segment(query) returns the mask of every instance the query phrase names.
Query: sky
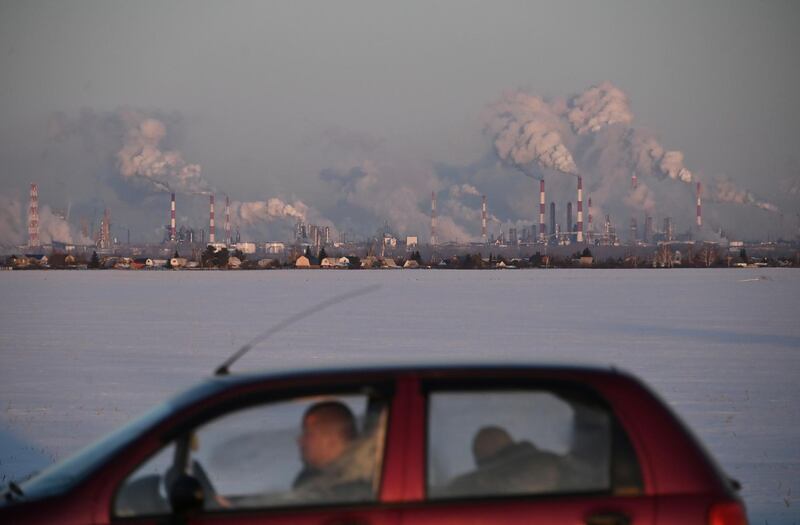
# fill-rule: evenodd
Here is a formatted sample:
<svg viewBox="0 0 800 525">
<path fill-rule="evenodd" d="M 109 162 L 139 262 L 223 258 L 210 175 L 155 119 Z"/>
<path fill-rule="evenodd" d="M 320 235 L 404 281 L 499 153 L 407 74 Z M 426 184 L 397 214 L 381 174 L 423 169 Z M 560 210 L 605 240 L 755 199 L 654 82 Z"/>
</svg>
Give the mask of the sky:
<svg viewBox="0 0 800 525">
<path fill-rule="evenodd" d="M 694 220 L 694 182 L 703 183 L 705 235 L 759 238 L 797 235 L 800 198 L 799 103 L 800 75 L 795 56 L 800 46 L 800 7 L 793 1 L 699 2 L 373 2 L 2 2 L 0 11 L 0 244 L 24 241 L 28 184 L 38 182 L 41 201 L 53 214 L 42 219 L 48 236 L 78 239 L 81 216 L 97 226 L 103 209 L 109 207 L 117 234 L 130 228 L 133 241 L 160 240 L 169 215 L 165 186 L 178 191 L 179 223 L 206 229 L 207 191 L 231 197 L 234 226 L 256 240 L 282 240 L 297 218 L 366 236 L 387 221 L 397 234 L 427 236 L 431 190 L 438 194 L 442 240 L 474 240 L 480 236 L 479 195 L 488 195 L 492 230 L 536 222 L 538 178 L 544 178 L 560 211 L 576 196 L 571 175 L 581 174 L 599 217 L 609 214 L 618 228 L 626 229 L 630 217 L 673 217 L 679 231 L 690 229 Z M 556 142 L 574 159 L 575 173 L 563 173 L 546 160 Z M 580 128 L 574 109 L 601 121 L 599 129 Z M 642 188 L 634 196 L 628 178 L 636 173 Z"/>
</svg>

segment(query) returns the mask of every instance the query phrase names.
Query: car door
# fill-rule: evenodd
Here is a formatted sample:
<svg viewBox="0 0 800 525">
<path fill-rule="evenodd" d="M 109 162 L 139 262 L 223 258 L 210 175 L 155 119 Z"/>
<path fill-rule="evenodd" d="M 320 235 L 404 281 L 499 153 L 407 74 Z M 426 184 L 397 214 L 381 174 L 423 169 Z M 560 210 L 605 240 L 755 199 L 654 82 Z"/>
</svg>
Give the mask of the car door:
<svg viewBox="0 0 800 525">
<path fill-rule="evenodd" d="M 577 384 L 506 380 L 447 380 L 427 381 L 422 386 L 426 430 L 424 440 L 426 453 L 423 485 L 423 501 L 404 509 L 403 523 L 425 525 L 452 523 L 482 523 L 572 525 L 580 523 L 600 525 L 650 525 L 654 523 L 655 500 L 646 493 L 639 463 L 630 441 L 607 404 L 594 393 Z"/>
<path fill-rule="evenodd" d="M 111 513 L 111 523 L 165 523 L 178 517 L 188 524 L 292 524 L 315 525 L 352 524 L 397 525 L 399 513 L 382 505 L 379 499 L 391 388 L 360 385 L 351 389 L 311 390 L 290 394 L 271 393 L 263 400 L 257 396 L 228 402 L 222 407 L 212 407 L 183 428 L 125 477 L 115 492 Z M 186 494 L 180 496 L 182 488 L 189 487 L 190 501 L 186 507 Z M 193 495 L 203 495 L 199 504 Z"/>
</svg>

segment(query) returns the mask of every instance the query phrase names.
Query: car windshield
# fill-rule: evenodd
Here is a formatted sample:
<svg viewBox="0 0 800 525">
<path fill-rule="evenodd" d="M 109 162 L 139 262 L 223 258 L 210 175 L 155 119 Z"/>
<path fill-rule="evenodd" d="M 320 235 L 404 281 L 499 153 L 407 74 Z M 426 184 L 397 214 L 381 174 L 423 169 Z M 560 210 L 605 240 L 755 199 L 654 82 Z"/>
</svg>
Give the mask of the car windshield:
<svg viewBox="0 0 800 525">
<path fill-rule="evenodd" d="M 170 400 L 159 405 L 115 431 L 90 445 L 64 460 L 53 465 L 20 484 L 26 499 L 36 499 L 57 494 L 69 488 L 86 477 L 121 449 L 137 438 L 144 432 L 189 403 L 216 390 L 218 386 L 213 382 L 207 382 L 185 392 Z"/>
</svg>

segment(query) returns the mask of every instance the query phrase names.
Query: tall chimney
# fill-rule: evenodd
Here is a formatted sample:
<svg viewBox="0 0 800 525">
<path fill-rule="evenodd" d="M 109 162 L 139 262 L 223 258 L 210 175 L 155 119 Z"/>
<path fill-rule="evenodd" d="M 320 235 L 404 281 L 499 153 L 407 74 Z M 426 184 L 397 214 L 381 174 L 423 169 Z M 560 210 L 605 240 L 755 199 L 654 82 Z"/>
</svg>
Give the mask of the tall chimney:
<svg viewBox="0 0 800 525">
<path fill-rule="evenodd" d="M 210 196 L 209 221 L 209 243 L 215 243 L 215 207 L 215 197 L 212 193 Z"/>
<path fill-rule="evenodd" d="M 107 207 L 104 211 L 103 218 L 101 222 L 100 247 L 103 248 L 111 248 L 110 227 L 110 213 Z"/>
<path fill-rule="evenodd" d="M 550 235 L 556 235 L 556 222 L 555 207 L 555 203 L 551 200 L 550 207 L 550 220 L 549 229 Z"/>
<path fill-rule="evenodd" d="M 582 183 L 582 177 L 578 176 L 577 191 L 578 192 L 577 199 L 577 235 L 576 239 L 578 243 L 583 243 L 583 206 Z"/>
<path fill-rule="evenodd" d="M 593 225 L 592 206 L 592 200 L 590 196 L 587 203 L 588 205 L 588 224 L 587 235 L 590 241 L 594 233 Z"/>
<path fill-rule="evenodd" d="M 631 215 L 630 222 L 630 240 L 631 244 L 635 244 L 637 235 L 637 221 L 635 217 Z M 631 191 L 635 191 L 638 187 L 638 182 L 637 177 L 634 172 L 631 177 Z"/>
<path fill-rule="evenodd" d="M 170 241 L 175 243 L 176 239 L 176 209 L 175 194 L 174 191 L 171 195 L 171 211 L 170 234 Z"/>
<path fill-rule="evenodd" d="M 572 233 L 572 203 L 570 200 L 567 204 L 566 225 L 566 232 L 568 235 Z"/>
<path fill-rule="evenodd" d="M 539 236 L 542 243 L 546 242 L 545 210 L 545 184 L 544 179 L 540 179 L 540 199 L 539 222 L 540 232 Z"/>
<path fill-rule="evenodd" d="M 484 194 L 482 197 L 482 241 L 485 245 L 488 241 L 487 228 L 487 210 L 486 197 Z"/>
<path fill-rule="evenodd" d="M 40 246 L 39 235 L 39 223 L 38 200 L 38 184 L 31 182 L 30 189 L 28 219 L 28 247 L 36 247 Z"/>
<path fill-rule="evenodd" d="M 701 229 L 702 225 L 701 200 L 701 184 L 699 181 L 696 186 L 696 220 L 697 230 Z"/>
<path fill-rule="evenodd" d="M 431 246 L 436 245 L 436 197 L 435 192 L 431 192 L 431 227 L 430 242 Z"/>
<path fill-rule="evenodd" d="M 226 244 L 230 245 L 232 240 L 231 233 L 230 210 L 230 205 L 229 198 L 226 194 L 225 213 L 225 222 L 224 226 L 225 230 L 225 240 Z"/>
</svg>

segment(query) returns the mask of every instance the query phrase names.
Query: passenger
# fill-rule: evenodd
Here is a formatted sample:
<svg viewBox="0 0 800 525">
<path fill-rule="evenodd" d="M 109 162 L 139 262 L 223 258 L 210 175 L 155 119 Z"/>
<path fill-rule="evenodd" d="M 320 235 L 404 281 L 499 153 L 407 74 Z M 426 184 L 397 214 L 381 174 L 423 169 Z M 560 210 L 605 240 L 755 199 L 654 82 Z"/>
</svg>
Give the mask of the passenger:
<svg viewBox="0 0 800 525">
<path fill-rule="evenodd" d="M 303 417 L 301 433 L 298 439 L 298 445 L 303 467 L 293 482 L 293 490 L 304 492 L 310 497 L 339 500 L 356 500 L 371 496 L 371 479 L 354 479 L 349 469 L 358 435 L 355 418 L 347 406 L 337 401 L 324 401 L 313 405 L 307 409 Z"/>
<path fill-rule="evenodd" d="M 538 493 L 558 490 L 560 473 L 559 458 L 556 454 L 542 451 L 529 441 L 515 442 L 507 430 L 497 426 L 485 426 L 478 431 L 473 439 L 472 450 L 477 470 L 457 477 L 449 484 L 448 491 L 449 495 L 476 495 Z"/>
</svg>

